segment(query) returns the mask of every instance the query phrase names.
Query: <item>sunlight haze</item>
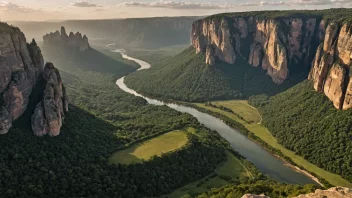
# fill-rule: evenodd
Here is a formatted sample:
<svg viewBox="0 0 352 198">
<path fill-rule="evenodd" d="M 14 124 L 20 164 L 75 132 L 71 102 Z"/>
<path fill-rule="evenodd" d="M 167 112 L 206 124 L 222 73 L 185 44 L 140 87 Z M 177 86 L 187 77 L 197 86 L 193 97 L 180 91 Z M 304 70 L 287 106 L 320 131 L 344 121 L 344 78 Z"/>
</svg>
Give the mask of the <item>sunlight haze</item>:
<svg viewBox="0 0 352 198">
<path fill-rule="evenodd" d="M 168 16 L 201 16 L 227 12 L 234 12 L 258 10 L 275 10 L 298 9 L 312 9 L 339 8 L 341 7 L 346 8 L 352 6 L 351 0 L 284 0 L 280 1 L 276 0 L 260 1 L 230 0 L 211 0 L 207 1 L 191 0 L 182 1 L 178 0 L 161 1 L 155 0 L 138 0 L 134 1 L 122 0 L 91 0 L 83 1 L 61 0 L 6 0 L 0 2 L 0 17 L 2 21 L 38 21 L 57 20 L 80 19 L 96 19 L 119 18 L 136 18 L 145 17 Z"/>
</svg>

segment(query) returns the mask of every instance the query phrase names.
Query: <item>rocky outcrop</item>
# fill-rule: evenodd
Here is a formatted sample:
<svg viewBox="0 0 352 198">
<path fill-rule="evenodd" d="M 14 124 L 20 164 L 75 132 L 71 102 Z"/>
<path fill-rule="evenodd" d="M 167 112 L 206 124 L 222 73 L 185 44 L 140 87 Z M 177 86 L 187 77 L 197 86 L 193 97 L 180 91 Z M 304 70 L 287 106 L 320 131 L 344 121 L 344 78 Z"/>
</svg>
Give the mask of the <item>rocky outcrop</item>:
<svg viewBox="0 0 352 198">
<path fill-rule="evenodd" d="M 36 108 L 32 117 L 32 127 L 34 134 L 38 136 L 42 136 L 48 134 L 52 136 L 56 136 L 59 135 L 62 124 L 64 117 L 64 112 L 68 110 L 68 100 L 65 88 L 62 82 L 59 72 L 52 63 L 47 63 L 44 70 L 43 77 L 46 84 L 43 96 L 43 100 L 37 104 Z"/>
<path fill-rule="evenodd" d="M 318 50 L 312 65 L 311 71 L 308 78 L 314 83 L 314 89 L 325 94 L 333 103 L 336 108 L 345 110 L 352 107 L 352 84 L 350 80 L 351 76 L 350 69 L 351 69 L 352 49 L 352 34 L 351 29 L 352 25 L 348 24 L 339 24 L 332 22 L 327 26 L 324 40 Z"/>
<path fill-rule="evenodd" d="M 335 187 L 327 190 L 324 190 L 318 189 L 313 193 L 306 194 L 304 195 L 300 195 L 297 197 L 294 198 L 321 198 L 325 197 L 330 198 L 352 198 L 352 190 L 347 188 L 341 187 Z"/>
<path fill-rule="evenodd" d="M 240 198 L 271 198 L 269 196 L 261 195 L 247 194 L 244 195 Z"/>
<path fill-rule="evenodd" d="M 350 70 L 352 55 L 352 24 L 321 20 L 322 16 L 311 17 L 294 15 L 285 17 L 258 17 L 259 13 L 253 13 L 253 17 L 249 12 L 245 14 L 227 14 L 224 16 L 214 16 L 199 20 L 194 22 L 192 27 L 191 42 L 197 53 L 205 53 L 206 59 L 206 64 L 215 65 L 217 61 L 223 61 L 236 66 L 236 58 L 240 57 L 248 60 L 249 65 L 255 67 L 259 67 L 266 71 L 275 83 L 280 84 L 286 81 L 290 75 L 290 71 L 301 71 L 308 70 L 311 66 L 311 70 L 308 78 L 313 82 L 314 89 L 326 95 L 333 103 L 336 108 L 341 109 L 348 109 L 352 107 L 352 86 Z"/>
<path fill-rule="evenodd" d="M 43 37 L 44 44 L 47 45 L 63 46 L 67 46 L 71 48 L 76 49 L 82 52 L 86 51 L 86 50 L 90 49 L 90 47 L 88 39 L 86 35 L 82 36 L 82 34 L 78 32 L 75 35 L 72 31 L 68 36 L 64 27 L 61 27 L 61 33 L 58 31 L 47 34 Z"/>
<path fill-rule="evenodd" d="M 43 71 L 44 64 L 44 60 L 39 48 L 34 40 L 29 44 L 27 44 L 24 34 L 17 28 L 11 27 L 6 24 L 0 23 L 0 105 L 0 134 L 6 134 L 12 126 L 12 122 L 17 119 L 26 111 L 30 102 L 30 97 L 33 90 L 42 79 L 44 73 L 44 78 L 48 83 L 49 78 L 46 78 L 47 68 Z M 62 111 L 59 102 L 55 101 L 55 105 L 51 107 L 55 111 Z M 61 94 L 65 105 L 67 105 L 67 98 L 65 92 L 61 90 Z M 47 119 L 50 117 L 56 117 L 49 111 L 42 115 Z M 45 101 L 50 97 L 45 90 L 43 100 Z M 60 94 L 56 87 L 54 93 L 56 99 Z M 58 87 L 62 86 L 61 79 L 57 78 L 59 83 Z M 62 113 L 60 116 L 61 122 L 63 118 Z M 33 132 L 37 135 L 37 130 Z M 34 130 L 37 127 L 33 127 Z M 58 132 L 56 130 L 52 132 Z"/>
<path fill-rule="evenodd" d="M 235 49 L 237 48 L 232 45 L 232 40 L 233 35 L 231 33 L 230 28 L 231 24 L 229 24 L 227 20 L 207 20 L 205 21 L 201 20 L 197 21 L 193 24 L 192 33 L 192 44 L 196 50 L 197 53 L 203 52 L 207 51 L 206 55 L 207 63 L 211 65 L 215 64 L 215 57 L 220 60 L 233 64 L 235 62 L 236 56 Z M 212 59 L 214 61 L 208 61 Z"/>
</svg>

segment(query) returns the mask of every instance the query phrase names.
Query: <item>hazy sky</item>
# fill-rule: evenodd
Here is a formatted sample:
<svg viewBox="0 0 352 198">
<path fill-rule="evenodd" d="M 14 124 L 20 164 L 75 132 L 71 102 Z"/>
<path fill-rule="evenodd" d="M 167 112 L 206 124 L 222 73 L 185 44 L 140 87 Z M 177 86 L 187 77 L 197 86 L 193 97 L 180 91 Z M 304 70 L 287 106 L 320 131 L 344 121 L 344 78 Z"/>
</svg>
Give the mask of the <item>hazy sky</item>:
<svg viewBox="0 0 352 198">
<path fill-rule="evenodd" d="M 207 15 L 225 12 L 233 12 L 253 10 L 270 10 L 293 9 L 322 9 L 334 7 L 352 7 L 352 0 L 270 0 L 266 1 L 246 0 L 191 0 L 135 0 L 131 1 L 125 0 L 38 0 L 0 0 L 0 17 L 1 21 L 23 20 L 30 21 L 62 20 L 71 19 L 93 19 L 116 18 L 146 17 L 161 16 L 174 16 Z"/>
</svg>

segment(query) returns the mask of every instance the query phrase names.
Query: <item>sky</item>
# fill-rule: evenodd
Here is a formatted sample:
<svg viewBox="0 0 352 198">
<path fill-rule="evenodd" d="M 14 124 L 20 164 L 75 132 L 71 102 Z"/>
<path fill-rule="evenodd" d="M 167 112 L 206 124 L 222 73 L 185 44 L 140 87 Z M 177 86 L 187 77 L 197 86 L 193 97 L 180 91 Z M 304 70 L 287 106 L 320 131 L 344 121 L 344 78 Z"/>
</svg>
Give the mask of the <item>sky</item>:
<svg viewBox="0 0 352 198">
<path fill-rule="evenodd" d="M 50 21 L 76 19 L 97 19 L 151 17 L 164 16 L 202 16 L 227 12 L 251 11 L 258 10 L 276 10 L 299 9 L 318 9 L 337 8 L 341 7 L 348 8 L 352 7 L 352 0 L 263 0 L 259 1 L 255 0 L 181 0 L 135 0 L 131 1 L 127 0 L 0 0 L 0 21 Z"/>
</svg>

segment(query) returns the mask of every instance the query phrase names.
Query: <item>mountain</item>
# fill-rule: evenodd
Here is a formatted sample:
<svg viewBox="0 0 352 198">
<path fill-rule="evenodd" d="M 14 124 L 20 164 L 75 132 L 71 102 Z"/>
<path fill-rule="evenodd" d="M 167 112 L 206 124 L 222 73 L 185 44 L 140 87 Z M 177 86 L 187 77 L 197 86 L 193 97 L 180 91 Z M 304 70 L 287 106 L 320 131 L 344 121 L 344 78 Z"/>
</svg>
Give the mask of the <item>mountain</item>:
<svg viewBox="0 0 352 198">
<path fill-rule="evenodd" d="M 0 48 L 1 53 L 0 56 L 0 82 L 0 134 L 6 134 L 12 126 L 12 122 L 18 119 L 27 109 L 32 110 L 32 128 L 35 135 L 40 136 L 47 134 L 54 136 L 58 135 L 64 119 L 64 112 L 68 110 L 68 100 L 65 89 L 58 71 L 52 63 L 47 63 L 44 69 L 44 62 L 43 57 L 39 48 L 34 40 L 28 44 L 24 35 L 18 28 L 9 26 L 1 22 L 0 27 L 1 34 L 0 39 L 1 43 Z"/>
<path fill-rule="evenodd" d="M 55 29 L 57 29 L 63 26 L 71 30 L 85 32 L 92 42 L 97 43 L 105 43 L 105 45 L 109 43 L 116 43 L 121 48 L 133 47 L 136 48 L 158 48 L 173 45 L 186 44 L 190 44 L 189 36 L 193 22 L 201 17 L 158 17 L 156 18 L 114 19 L 98 20 L 76 20 L 57 22 L 10 22 L 14 25 L 18 26 L 28 37 L 33 38 L 39 41 L 42 39 L 41 36 Z"/>
<path fill-rule="evenodd" d="M 351 9 L 332 9 L 320 11 L 269 11 L 219 14 L 195 21 L 192 26 L 191 40 L 192 46 L 195 51 L 194 59 L 203 57 L 204 64 L 199 71 L 209 68 L 222 71 L 221 77 L 225 82 L 217 85 L 216 81 L 213 85 L 202 86 L 201 91 L 195 90 L 203 84 L 194 84 L 189 91 L 191 95 L 202 96 L 201 92 L 212 92 L 215 94 L 204 96 L 203 100 L 248 97 L 259 92 L 247 91 L 257 89 L 258 84 L 263 84 L 273 90 L 277 89 L 281 91 L 288 87 L 293 85 L 307 77 L 312 80 L 317 91 L 322 92 L 331 100 L 337 109 L 347 109 L 351 107 L 352 85 L 349 72 L 351 63 L 352 43 L 351 29 L 352 23 L 348 16 L 352 13 Z M 183 65 L 182 68 L 195 67 L 179 57 L 179 61 L 172 59 L 162 67 L 159 67 L 159 72 L 155 69 L 138 76 L 142 80 L 148 80 L 148 84 L 153 84 L 153 81 L 160 81 L 161 79 L 151 79 L 150 76 L 160 73 L 160 78 L 177 79 L 174 84 L 162 85 L 166 88 L 154 94 L 146 85 L 137 85 L 130 80 L 129 82 L 133 87 L 155 96 L 160 95 L 170 95 L 167 88 L 177 86 L 177 82 L 181 80 L 177 72 L 164 75 L 166 70 L 171 70 L 171 65 Z M 260 75 L 267 74 L 277 86 L 266 81 L 260 82 Z M 213 90 L 214 85 L 219 90 L 226 88 L 241 94 L 234 94 L 229 91 L 219 93 Z M 252 68 L 248 68 L 243 73 L 245 67 L 252 67 L 262 74 L 251 76 Z M 194 77 L 193 81 L 204 76 L 202 72 L 190 74 Z M 233 72 L 222 69 L 225 63 Z M 178 69 L 183 72 L 182 76 L 188 75 L 186 70 Z M 262 89 L 263 93 L 271 95 L 273 91 L 268 92 Z M 176 99 L 189 100 L 183 96 Z M 240 84 L 234 85 L 233 80 Z M 218 76 L 218 71 L 213 73 Z M 187 79 L 190 83 L 193 79 Z M 256 85 L 251 81 L 257 81 Z"/>
</svg>

